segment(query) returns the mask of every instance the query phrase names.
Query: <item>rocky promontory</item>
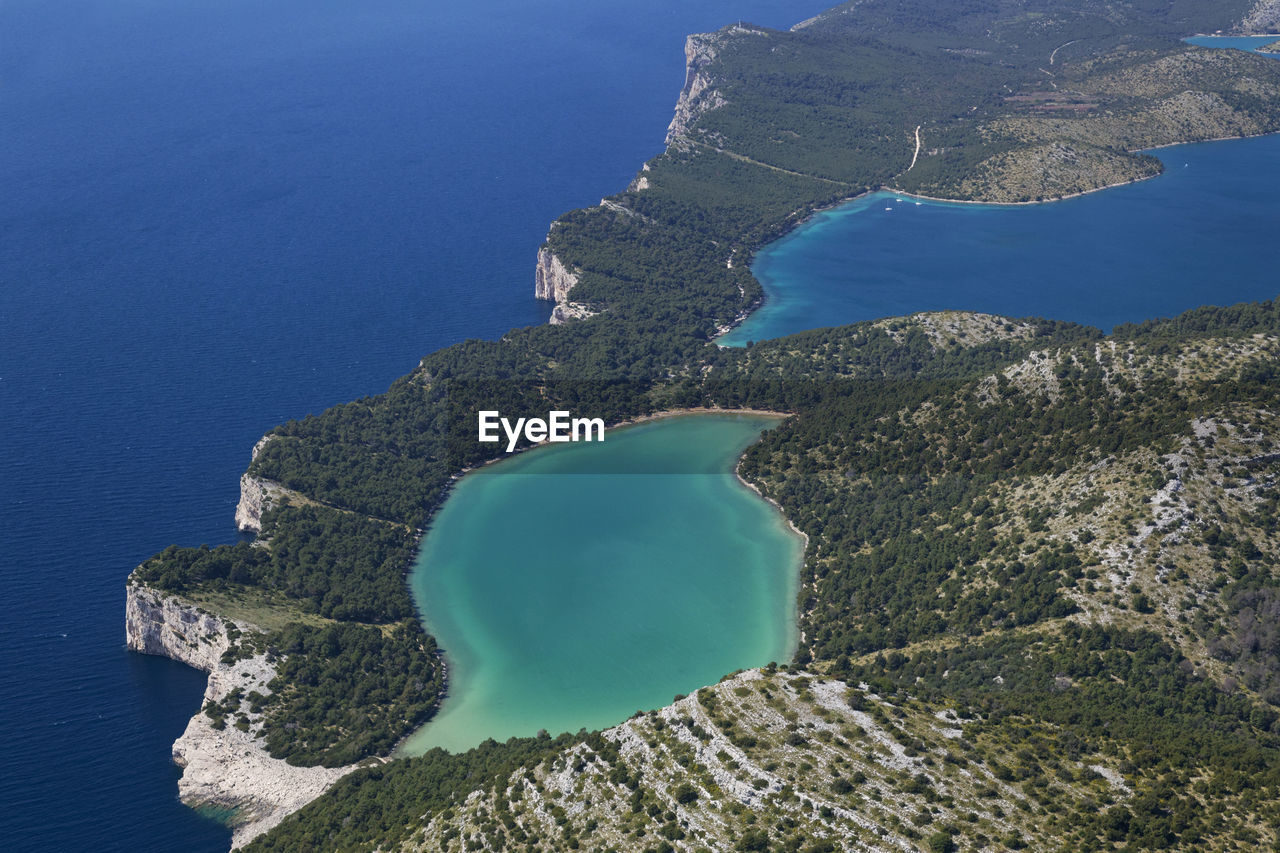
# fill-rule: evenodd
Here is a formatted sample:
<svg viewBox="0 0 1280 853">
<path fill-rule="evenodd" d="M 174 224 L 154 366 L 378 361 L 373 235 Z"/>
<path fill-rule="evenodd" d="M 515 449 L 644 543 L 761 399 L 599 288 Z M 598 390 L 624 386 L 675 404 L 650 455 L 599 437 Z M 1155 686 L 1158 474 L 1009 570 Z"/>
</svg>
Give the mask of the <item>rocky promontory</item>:
<svg viewBox="0 0 1280 853">
<path fill-rule="evenodd" d="M 227 663 L 223 657 L 238 636 L 248 633 L 261 633 L 256 626 L 211 614 L 176 595 L 158 591 L 131 577 L 126 589 L 126 645 L 134 651 L 167 657 L 210 674 L 201 709 L 236 707 L 232 713 L 247 719 L 243 727 L 226 723 L 227 714 L 202 711 L 193 716 L 173 747 L 173 759 L 184 770 L 178 785 L 180 801 L 189 806 L 225 808 L 232 816 L 233 848 L 242 846 L 314 799 L 357 765 L 332 768 L 294 766 L 270 756 L 258 736 L 263 722 L 239 698 L 254 691 L 266 695 L 277 671 L 265 653 Z"/>
</svg>

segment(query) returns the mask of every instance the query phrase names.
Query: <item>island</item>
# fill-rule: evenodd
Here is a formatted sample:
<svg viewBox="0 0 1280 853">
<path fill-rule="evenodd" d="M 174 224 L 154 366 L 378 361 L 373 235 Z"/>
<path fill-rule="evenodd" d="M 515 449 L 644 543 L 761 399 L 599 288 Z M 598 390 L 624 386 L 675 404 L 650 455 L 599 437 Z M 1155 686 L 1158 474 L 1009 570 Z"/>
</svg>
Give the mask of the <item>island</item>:
<svg viewBox="0 0 1280 853">
<path fill-rule="evenodd" d="M 881 187 L 948 200 L 1036 203 L 1157 175 L 1154 146 L 1280 132 L 1280 63 L 1255 54 L 1187 46 L 1183 35 L 1263 26 L 1276 4 L 1198 0 L 1179 4 L 999 1 L 973 9 L 899 0 L 841 5 L 786 32 L 743 24 L 688 39 L 686 78 L 664 148 L 623 192 L 557 220 L 537 258 L 536 295 L 556 302 L 552 323 L 435 351 L 385 393 L 279 426 L 254 448 L 235 519 L 256 541 L 214 548 L 167 548 L 135 569 L 126 590 L 128 644 L 211 672 L 204 703 L 175 747 L 184 801 L 232 809 L 236 844 L 256 849 L 842 849 L 847 842 L 896 849 L 1254 849 L 1278 843 L 1273 804 L 1280 795 L 1280 647 L 1277 643 L 1277 370 L 1280 304 L 1216 307 L 1103 333 L 1067 323 L 956 312 L 874 321 L 725 349 L 712 341 L 761 302 L 750 254 L 819 210 Z M 602 732 L 525 738 L 392 761 L 396 746 L 434 714 L 448 689 L 444 661 L 419 620 L 404 578 L 421 537 L 459 477 L 503 453 L 474 439 L 477 410 L 534 416 L 569 404 L 613 424 L 683 408 L 760 409 L 791 415 L 746 452 L 737 471 L 808 538 L 797 603 L 802 641 L 793 662 L 740 674 Z"/>
</svg>

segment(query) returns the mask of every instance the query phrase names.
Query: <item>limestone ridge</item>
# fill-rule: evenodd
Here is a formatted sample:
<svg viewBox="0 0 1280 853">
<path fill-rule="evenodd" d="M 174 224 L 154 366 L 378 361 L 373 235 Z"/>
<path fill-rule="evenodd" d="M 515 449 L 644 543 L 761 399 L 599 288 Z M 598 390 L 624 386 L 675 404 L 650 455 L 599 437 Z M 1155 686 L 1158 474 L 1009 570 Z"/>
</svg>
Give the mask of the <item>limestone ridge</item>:
<svg viewBox="0 0 1280 853">
<path fill-rule="evenodd" d="M 596 313 L 587 304 L 569 301 L 569 295 L 579 279 L 579 274 L 571 271 L 548 246 L 544 246 L 538 251 L 535 273 L 535 298 L 557 303 L 549 320 L 552 325 L 558 325 L 574 319 L 583 319 Z"/>
<path fill-rule="evenodd" d="M 685 47 L 686 77 L 669 126 L 665 144 L 678 146 L 687 141 L 689 130 L 702 115 L 727 103 L 723 96 L 714 86 L 714 79 L 708 69 L 717 58 L 719 49 L 728 37 L 746 33 L 764 35 L 764 31 L 741 25 L 735 25 L 714 33 L 692 34 L 687 37 Z M 587 303 L 570 301 L 569 294 L 580 278 L 580 270 L 571 270 L 547 244 L 538 251 L 535 273 L 535 298 L 556 302 L 548 323 L 555 325 L 592 316 L 598 311 Z M 649 187 L 648 177 L 642 174 L 631 182 L 630 191 L 641 191 Z M 607 199 L 601 205 L 615 208 Z M 246 486 L 242 481 L 242 496 Z M 646 163 L 642 171 L 649 171 Z M 620 211 L 633 215 L 630 211 Z"/>
<path fill-rule="evenodd" d="M 916 851 L 928 835 L 929 849 L 959 849 L 931 838 L 938 833 L 923 826 L 956 826 L 959 834 L 1022 838 L 1020 848 L 1048 849 L 1054 834 L 1046 811 L 1032 814 L 1027 789 L 1002 779 L 999 762 L 1010 763 L 1010 750 L 978 734 L 979 728 L 947 708 L 916 704 L 908 708 L 841 681 L 752 669 L 606 731 L 595 747 L 581 742 L 529 769 L 517 772 L 491 790 L 477 790 L 448 811 L 424 817 L 422 829 L 402 851 L 504 849 L 488 816 L 502 814 L 507 830 L 538 850 L 571 850 L 583 835 L 582 849 L 641 849 L 641 837 L 659 836 L 673 842 L 664 849 L 761 850 L 799 849 L 807 841 L 811 850 Z M 1133 796 L 1111 758 L 1093 757 L 1071 761 L 1061 797 L 1078 808 L 1102 798 L 1125 801 Z"/>
<path fill-rule="evenodd" d="M 673 118 L 668 128 L 666 144 L 671 146 L 689 138 L 689 132 L 701 116 L 728 103 L 723 94 L 716 86 L 716 80 L 708 68 L 718 59 L 720 49 L 730 37 L 744 34 L 767 36 L 767 31 L 738 23 L 714 33 L 691 34 L 687 37 L 685 46 L 686 68 L 685 82 L 677 102 Z"/>
<path fill-rule="evenodd" d="M 261 720 L 254 720 L 246 730 L 224 724 L 216 728 L 214 718 L 202 712 L 195 714 L 173 746 L 173 761 L 184 770 L 178 785 L 180 801 L 191 807 L 209 806 L 232 810 L 233 848 L 241 847 L 320 795 L 356 765 L 333 768 L 293 766 L 270 756 L 257 736 Z M 167 657 L 210 674 L 201 706 L 225 706 L 232 694 L 270 693 L 268 686 L 277 672 L 265 653 L 228 663 L 222 659 L 239 633 L 260 632 L 255 626 L 218 617 L 179 597 L 152 589 L 131 576 L 126 588 L 126 645 L 133 651 Z"/>
</svg>

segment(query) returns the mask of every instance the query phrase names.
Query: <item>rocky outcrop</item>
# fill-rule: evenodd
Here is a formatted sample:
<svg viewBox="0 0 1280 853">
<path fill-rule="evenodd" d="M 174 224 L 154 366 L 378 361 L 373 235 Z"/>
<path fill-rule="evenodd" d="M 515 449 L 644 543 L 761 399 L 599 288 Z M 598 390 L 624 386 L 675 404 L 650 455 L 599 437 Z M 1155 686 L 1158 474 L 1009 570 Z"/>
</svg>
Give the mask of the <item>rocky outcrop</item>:
<svg viewBox="0 0 1280 853">
<path fill-rule="evenodd" d="M 702 114 L 725 104 L 723 96 L 713 88 L 713 79 L 706 69 L 717 58 L 718 34 L 693 34 L 687 37 L 685 46 L 686 68 L 686 78 L 675 108 L 675 113 L 668 129 L 666 144 L 670 145 L 688 134 L 690 128 Z"/>
<path fill-rule="evenodd" d="M 1280 29 L 1280 0 L 1259 0 L 1241 24 L 1241 31 L 1247 33 L 1273 33 Z"/>
<path fill-rule="evenodd" d="M 1017 814 L 1018 844 L 996 843 L 996 849 L 1050 850 L 1060 836 L 1049 809 L 1033 809 L 1025 789 L 1007 781 L 1010 748 L 974 744 L 975 725 L 951 708 L 894 701 L 843 681 L 771 670 L 747 670 L 603 732 L 596 746 L 579 742 L 499 783 L 457 798 L 449 809 L 423 815 L 404 849 L 456 852 L 507 849 L 491 815 L 500 812 L 531 850 L 564 850 L 564 838 L 584 838 L 583 849 L 639 850 L 645 840 L 666 835 L 684 850 L 799 849 L 804 842 L 820 842 L 805 849 L 909 851 L 922 850 L 921 813 L 947 832 L 925 831 L 936 840 L 927 849 L 991 849 L 990 839 L 981 834 L 997 827 L 1010 838 L 1008 814 Z M 1113 758 L 1097 755 L 1099 769 L 1083 774 L 1083 761 L 1064 760 L 1073 773 L 1058 775 L 1054 795 L 1074 807 L 1096 808 L 1096 796 L 1126 801 L 1132 794 Z M 940 770 L 947 755 L 962 768 Z M 789 827 L 793 844 L 785 843 L 781 827 Z"/>
<path fill-rule="evenodd" d="M 571 272 L 549 247 L 545 246 L 538 251 L 535 273 L 535 298 L 558 302 L 568 302 L 568 294 L 577 283 L 579 278 L 578 274 Z"/>
<path fill-rule="evenodd" d="M 178 785 L 180 800 L 191 807 L 212 806 L 231 811 L 234 847 L 241 847 L 320 795 L 356 765 L 336 768 L 296 767 L 268 755 L 257 735 L 262 725 L 261 717 L 250 713 L 245 702 L 232 714 L 243 714 L 250 723 L 246 731 L 225 722 L 216 729 L 214 719 L 202 712 L 194 715 L 173 747 L 173 759 L 184 770 Z M 126 592 L 126 642 L 130 650 L 164 656 L 210 673 L 201 708 L 213 703 L 224 706 L 232 691 L 270 693 L 268 685 L 275 676 L 275 668 L 263 654 L 228 664 L 221 659 L 240 634 L 259 631 L 255 626 L 218 617 L 179 597 L 153 589 L 131 577 Z"/>
<path fill-rule="evenodd" d="M 262 515 L 288 491 L 278 483 L 244 473 L 241 478 L 240 487 L 240 498 L 235 511 L 235 522 L 238 529 L 243 533 L 257 534 L 261 532 Z"/>
<path fill-rule="evenodd" d="M 549 321 L 550 325 L 560 325 L 568 322 L 593 316 L 596 312 L 585 303 L 573 302 L 565 302 L 557 304 L 553 310 Z"/>
<path fill-rule="evenodd" d="M 767 31 L 747 26 L 735 25 L 714 33 L 693 34 L 687 37 L 685 46 L 686 66 L 685 82 L 677 102 L 673 118 L 668 128 L 666 144 L 671 145 L 688 136 L 689 131 L 702 115 L 728 103 L 723 95 L 715 86 L 715 80 L 709 69 L 716 59 L 727 37 L 743 35 L 768 36 Z"/>
<path fill-rule="evenodd" d="M 543 246 L 538 253 L 535 274 L 535 298 L 553 301 L 557 303 L 549 320 L 550 324 L 557 325 L 591 316 L 597 313 L 586 303 L 569 301 L 568 297 L 570 292 L 580 279 L 578 273 L 571 271 L 549 247 Z"/>
<path fill-rule="evenodd" d="M 262 720 L 254 719 L 246 732 L 227 722 L 218 730 L 210 717 L 201 712 L 191 718 L 185 730 L 173 745 L 173 759 L 184 771 L 178 784 L 180 801 L 191 807 L 210 806 L 232 810 L 233 848 L 243 846 L 325 792 L 338 779 L 355 768 L 356 764 L 335 768 L 293 766 L 281 759 L 271 758 L 258 737 Z M 221 664 L 211 672 L 203 703 L 224 703 L 232 691 L 271 693 L 267 686 L 276 675 L 275 667 L 262 654 L 230 665 Z"/>
<path fill-rule="evenodd" d="M 276 482 L 253 476 L 247 472 L 241 476 L 240 487 L 240 498 L 235 511 L 235 524 L 242 533 L 260 533 L 262 515 L 286 490 Z M 274 436 L 268 435 L 263 437 L 255 444 L 251 456 L 251 462 L 256 459 L 262 449 Z"/>
</svg>

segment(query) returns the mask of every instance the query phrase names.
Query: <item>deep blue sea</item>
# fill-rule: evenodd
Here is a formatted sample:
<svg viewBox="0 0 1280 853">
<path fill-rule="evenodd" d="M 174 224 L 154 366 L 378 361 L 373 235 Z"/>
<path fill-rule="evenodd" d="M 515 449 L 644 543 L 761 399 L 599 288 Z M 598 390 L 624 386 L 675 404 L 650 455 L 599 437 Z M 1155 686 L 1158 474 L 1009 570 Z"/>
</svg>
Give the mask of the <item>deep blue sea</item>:
<svg viewBox="0 0 1280 853">
<path fill-rule="evenodd" d="M 734 346 L 805 330 L 928 310 L 962 309 L 1075 321 L 1108 330 L 1118 323 L 1172 316 L 1201 305 L 1266 300 L 1280 295 L 1280 282 L 1270 250 L 1280 230 L 1280 134 L 1250 139 L 1177 146 L 1154 151 L 1165 164 L 1165 173 L 1153 179 L 1061 201 L 1035 205 L 980 205 L 923 201 L 879 191 L 822 214 L 758 252 L 751 269 L 767 290 L 764 305 L 719 342 Z"/>
<path fill-rule="evenodd" d="M 231 542 L 238 480 L 255 439 L 280 421 L 383 390 L 431 350 L 468 337 L 495 337 L 515 326 L 544 322 L 550 307 L 531 298 L 534 254 L 553 218 L 623 188 L 644 160 L 658 152 L 683 78 L 683 37 L 740 19 L 783 28 L 822 9 L 825 0 L 658 0 L 617 2 L 481 0 L 462 5 L 394 0 L 5 0 L 0 6 L 0 675 L 0 846 L 9 851 L 225 851 L 229 833 L 179 804 L 169 746 L 198 708 L 205 676 L 167 660 L 128 653 L 123 646 L 124 579 L 135 564 L 170 543 Z"/>
</svg>

